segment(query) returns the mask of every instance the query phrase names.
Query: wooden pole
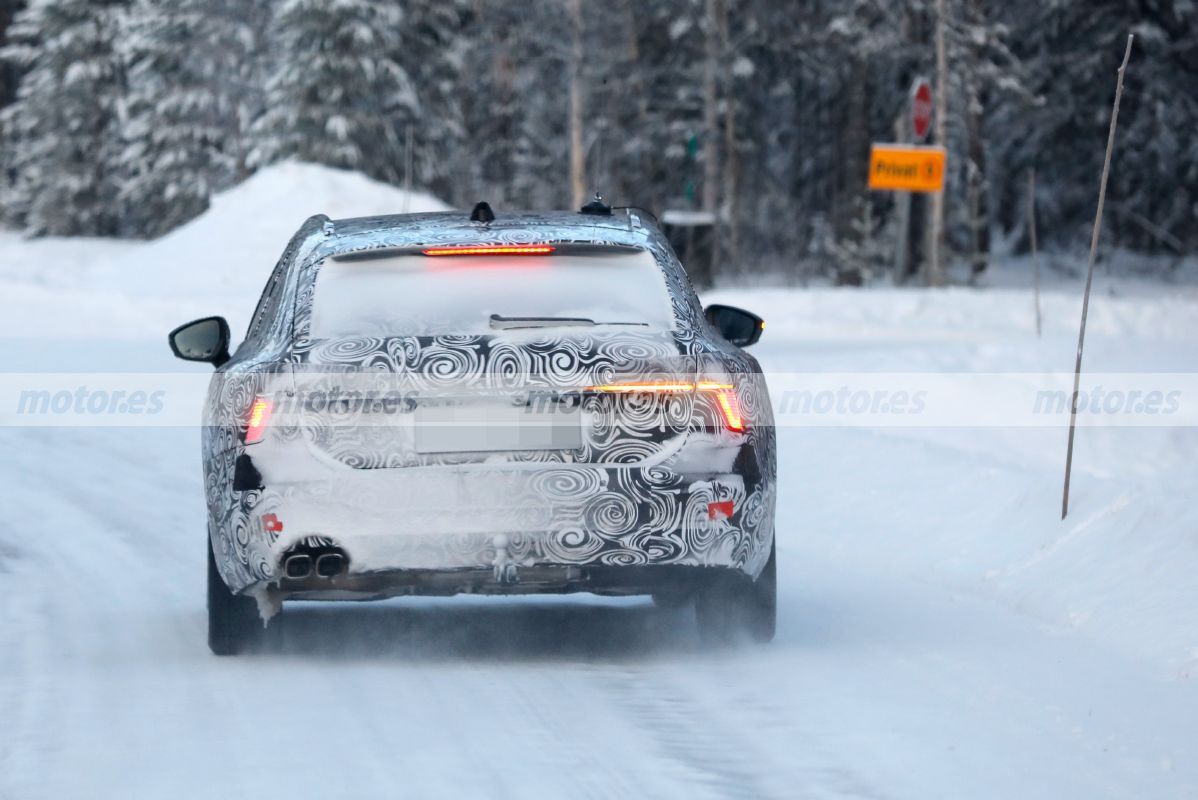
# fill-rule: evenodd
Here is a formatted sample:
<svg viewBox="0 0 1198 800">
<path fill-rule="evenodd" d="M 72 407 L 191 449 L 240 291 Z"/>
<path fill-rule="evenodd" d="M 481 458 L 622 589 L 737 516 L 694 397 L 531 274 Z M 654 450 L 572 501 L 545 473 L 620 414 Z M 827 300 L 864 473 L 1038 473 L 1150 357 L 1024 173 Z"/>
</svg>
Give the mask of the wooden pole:
<svg viewBox="0 0 1198 800">
<path fill-rule="evenodd" d="M 739 162 L 737 151 L 738 130 L 736 116 L 736 105 L 729 90 L 725 89 L 725 99 L 723 117 L 724 131 L 723 154 L 723 175 L 721 181 L 720 213 L 717 218 L 717 264 L 729 264 L 738 272 L 742 267 L 740 260 L 737 200 L 737 186 L 739 178 Z M 732 51 L 730 36 L 727 2 L 720 2 L 718 11 L 720 58 L 727 59 Z"/>
<path fill-rule="evenodd" d="M 1098 204 L 1093 229 L 1084 294 L 1075 367 L 1075 376 L 1072 397 L 1062 502 L 1062 520 L 1067 517 L 1073 448 L 1074 444 L 1084 337 L 1088 308 L 1107 186 L 1125 72 L 1130 58 L 1134 36 L 1129 33 L 1123 61 L 1117 73 L 1117 83 L 1101 180 Z"/>
<path fill-rule="evenodd" d="M 585 201 L 586 194 L 585 179 L 585 160 L 583 134 L 583 122 L 582 75 L 584 54 L 582 9 L 580 0 L 571 0 L 568 4 L 571 30 L 571 56 L 569 68 L 568 130 L 569 144 L 569 178 L 572 207 L 578 209 Z"/>
<path fill-rule="evenodd" d="M 1035 205 L 1035 168 L 1033 167 L 1029 173 L 1028 222 L 1033 268 L 1034 302 L 1036 334 L 1039 338 L 1042 333 L 1042 322 L 1040 298 L 1040 274 L 1037 247 L 1037 235 Z"/>
<path fill-rule="evenodd" d="M 718 102 L 718 70 L 720 54 L 718 23 L 720 0 L 706 0 L 705 13 L 707 25 L 703 74 L 703 126 L 702 143 L 703 165 L 702 210 L 716 214 L 720 193 L 719 181 Z"/>
<path fill-rule="evenodd" d="M 911 192 L 894 192 L 898 221 L 898 228 L 893 267 L 893 281 L 895 285 L 900 285 L 905 282 L 908 259 L 908 239 L 911 211 Z M 908 104 L 898 116 L 895 122 L 895 143 L 907 143 L 907 133 L 910 127 L 910 98 Z"/>
<path fill-rule="evenodd" d="M 935 37 L 936 45 L 936 72 L 934 121 L 935 131 L 935 144 L 947 148 L 947 90 L 948 76 L 945 34 L 947 10 L 945 0 L 937 0 L 936 5 L 937 16 Z M 928 247 L 928 261 L 927 284 L 933 286 L 941 286 L 945 283 L 942 255 L 945 200 L 943 189 L 931 195 L 931 223 Z"/>
</svg>

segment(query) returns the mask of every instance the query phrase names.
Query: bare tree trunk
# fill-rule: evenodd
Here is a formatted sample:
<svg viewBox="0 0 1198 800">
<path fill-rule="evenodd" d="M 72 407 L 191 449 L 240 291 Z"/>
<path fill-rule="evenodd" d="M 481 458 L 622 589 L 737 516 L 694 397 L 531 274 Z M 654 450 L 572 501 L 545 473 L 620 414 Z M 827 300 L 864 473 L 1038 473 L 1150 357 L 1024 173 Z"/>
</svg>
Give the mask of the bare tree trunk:
<svg viewBox="0 0 1198 800">
<path fill-rule="evenodd" d="M 622 9 L 625 19 L 625 59 L 628 66 L 626 89 L 629 97 L 636 98 L 634 105 L 635 110 L 633 123 L 637 130 L 645 130 L 648 105 L 644 88 L 645 77 L 640 66 L 640 55 L 638 41 L 638 22 L 636 14 L 636 0 L 623 0 Z M 628 197 L 635 193 L 636 187 L 641 185 L 621 170 L 616 171 L 622 174 L 617 175 L 618 192 L 613 191 L 611 197 Z M 637 175 L 648 175 L 645 153 L 646 148 L 642 146 L 635 151 L 635 157 L 630 164 Z M 656 194 L 650 192 L 643 196 L 649 208 L 657 208 Z"/>
<path fill-rule="evenodd" d="M 862 202 L 868 202 L 868 196 L 862 192 L 869 180 L 869 137 L 870 123 L 868 89 L 868 73 L 864 59 L 853 57 L 845 67 L 849 79 L 842 96 L 844 136 L 839 137 L 842 147 L 840 179 L 836 188 L 836 201 L 833 207 L 833 221 L 834 233 L 838 242 L 851 241 L 858 244 L 860 239 L 856 224 L 860 216 Z"/>
<path fill-rule="evenodd" d="M 970 166 L 970 181 L 974 250 L 970 279 L 971 283 L 989 267 L 991 251 L 991 226 L 990 189 L 983 125 L 990 94 L 974 71 L 966 72 L 969 78 L 969 93 L 966 119 L 969 140 L 968 155 Z M 973 21 L 982 22 L 987 16 L 982 0 L 970 0 L 970 13 Z"/>
<path fill-rule="evenodd" d="M 947 89 L 948 75 L 945 35 L 946 21 L 946 0 L 936 0 L 936 54 L 937 76 L 935 83 L 934 135 L 936 144 L 946 148 Z M 942 248 L 944 236 L 944 190 L 932 194 L 931 224 L 929 231 L 927 284 L 933 286 L 940 286 L 944 284 L 944 270 L 942 260 Z"/>
<path fill-rule="evenodd" d="M 718 19 L 720 0 L 706 0 L 706 45 L 703 88 L 704 106 L 703 157 L 704 175 L 702 197 L 702 209 L 713 213 L 717 211 L 719 195 L 719 165 L 717 132 L 719 128 L 718 111 L 718 77 L 719 43 Z"/>
<path fill-rule="evenodd" d="M 1130 56 L 1134 37 L 1129 33 L 1123 61 L 1117 73 L 1117 83 L 1100 186 L 1099 198 L 1093 230 L 1083 302 L 1075 369 L 1075 376 L 1073 389 L 1062 502 L 1062 520 L 1067 517 L 1073 448 L 1074 444 L 1084 337 L 1092 281 L 1101 228 L 1101 222 L 1116 130 L 1124 77 Z"/>
<path fill-rule="evenodd" d="M 972 252 L 970 282 L 974 280 L 988 268 L 990 255 L 990 217 L 985 153 L 982 130 L 983 103 L 975 88 L 971 87 L 966 119 L 968 135 L 968 183 Z"/>
<path fill-rule="evenodd" d="M 1028 218 L 1030 244 L 1033 266 L 1033 275 L 1035 319 L 1037 337 L 1041 337 L 1042 329 L 1040 294 L 1040 274 L 1037 247 L 1037 230 L 1035 208 L 1035 168 L 1030 169 L 1029 178 Z"/>
<path fill-rule="evenodd" d="M 736 205 L 739 174 L 739 164 L 736 145 L 737 135 L 735 108 L 731 91 L 726 91 L 723 125 L 724 131 L 724 153 L 722 187 L 723 201 L 721 211 L 724 234 L 720 238 L 721 252 L 716 264 L 727 263 L 738 269 L 740 268 L 737 211 Z M 718 16 L 720 50 L 726 60 L 730 54 L 730 48 L 727 3 L 721 2 Z"/>
<path fill-rule="evenodd" d="M 894 192 L 894 197 L 897 220 L 896 242 L 892 280 L 897 285 L 901 285 L 906 279 L 908 260 L 908 229 L 911 211 L 911 192 Z M 895 136 L 894 141 L 901 144 L 907 143 L 910 123 L 910 102 L 904 104 L 894 123 Z"/>
<path fill-rule="evenodd" d="M 407 213 L 409 209 L 413 184 L 414 155 L 413 146 L 413 135 L 412 126 L 410 123 L 405 130 L 404 161 L 405 166 L 404 171 L 404 196 L 402 206 L 402 212 Z"/>
<path fill-rule="evenodd" d="M 579 208 L 585 201 L 586 194 L 585 179 L 585 158 L 583 136 L 581 84 L 583 63 L 582 19 L 581 0 L 569 0 L 569 9 L 571 25 L 571 54 L 569 92 L 569 117 L 568 121 L 569 141 L 569 179 L 572 197 L 572 207 Z"/>
</svg>

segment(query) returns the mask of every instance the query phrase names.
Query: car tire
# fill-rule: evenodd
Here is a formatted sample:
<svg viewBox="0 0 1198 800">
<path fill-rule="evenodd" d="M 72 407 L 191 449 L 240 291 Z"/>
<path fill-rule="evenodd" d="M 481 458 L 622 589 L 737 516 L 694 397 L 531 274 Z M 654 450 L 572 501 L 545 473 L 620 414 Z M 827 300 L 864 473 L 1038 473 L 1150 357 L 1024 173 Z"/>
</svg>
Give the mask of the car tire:
<svg viewBox="0 0 1198 800">
<path fill-rule="evenodd" d="M 772 543 L 770 555 L 764 568 L 756 580 L 750 581 L 739 575 L 721 575 L 697 594 L 695 605 L 697 622 L 701 638 L 710 643 L 728 643 L 746 636 L 754 642 L 767 643 L 773 640 L 776 630 L 777 601 L 776 548 Z"/>
<path fill-rule="evenodd" d="M 760 643 L 772 642 L 776 634 L 777 604 L 776 545 L 772 540 L 770 555 L 761 573 L 752 585 L 748 622 L 748 632 L 753 640 Z"/>
<path fill-rule="evenodd" d="M 210 539 L 207 550 L 207 583 L 208 645 L 214 655 L 225 656 L 240 654 L 262 638 L 264 627 L 255 598 L 235 594 L 228 589 L 216 566 Z"/>
<path fill-rule="evenodd" d="M 686 608 L 692 600 L 692 594 L 686 591 L 677 589 L 666 589 L 652 593 L 651 597 L 656 608 L 666 611 L 675 611 Z"/>
</svg>

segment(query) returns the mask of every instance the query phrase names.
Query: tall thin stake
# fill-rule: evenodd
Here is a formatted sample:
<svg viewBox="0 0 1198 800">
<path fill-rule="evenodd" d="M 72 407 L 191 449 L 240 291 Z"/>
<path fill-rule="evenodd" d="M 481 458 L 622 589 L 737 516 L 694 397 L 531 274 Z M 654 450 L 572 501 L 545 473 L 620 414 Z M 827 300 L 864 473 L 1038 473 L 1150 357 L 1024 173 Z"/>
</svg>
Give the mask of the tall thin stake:
<svg viewBox="0 0 1198 800">
<path fill-rule="evenodd" d="M 585 161 L 583 127 L 583 105 L 582 92 L 584 48 L 582 11 L 581 0 L 568 0 L 571 35 L 570 60 L 568 65 L 569 87 L 568 98 L 569 179 L 571 190 L 572 208 L 577 209 L 585 202 Z"/>
<path fill-rule="evenodd" d="M 1042 333 L 1042 323 L 1040 297 L 1040 274 L 1037 247 L 1037 232 L 1035 208 L 1035 168 L 1032 167 L 1029 174 L 1028 222 L 1033 268 L 1034 302 L 1036 334 L 1039 338 Z"/>
<path fill-rule="evenodd" d="M 947 51 L 945 35 L 947 11 L 945 0 L 936 0 L 936 27 L 935 32 L 936 54 L 936 68 L 934 134 L 936 144 L 947 149 L 947 88 L 948 80 Z M 929 231 L 927 284 L 931 286 L 942 286 L 945 282 L 943 255 L 945 199 L 943 189 L 931 195 L 931 223 Z"/>
<path fill-rule="evenodd" d="M 1125 72 L 1129 61 L 1134 36 L 1129 34 L 1123 61 L 1117 73 L 1117 85 L 1113 106 L 1095 221 L 1093 228 L 1086 283 L 1084 293 L 1073 389 L 1062 502 L 1062 520 L 1067 517 L 1072 457 L 1074 444 L 1084 338 L 1088 307 L 1106 192 Z"/>
</svg>

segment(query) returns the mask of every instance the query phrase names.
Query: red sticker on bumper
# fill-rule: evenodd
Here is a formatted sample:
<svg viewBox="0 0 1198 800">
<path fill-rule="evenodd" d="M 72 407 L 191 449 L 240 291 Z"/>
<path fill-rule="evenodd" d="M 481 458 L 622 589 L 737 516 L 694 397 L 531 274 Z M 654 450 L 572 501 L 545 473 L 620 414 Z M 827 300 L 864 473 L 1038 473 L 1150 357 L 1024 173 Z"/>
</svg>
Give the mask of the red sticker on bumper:
<svg viewBox="0 0 1198 800">
<path fill-rule="evenodd" d="M 715 520 L 718 518 L 722 518 L 726 519 L 731 517 L 734 511 L 734 505 L 733 501 L 722 501 L 720 502 L 713 502 L 708 504 L 708 516 L 709 520 Z"/>
</svg>

